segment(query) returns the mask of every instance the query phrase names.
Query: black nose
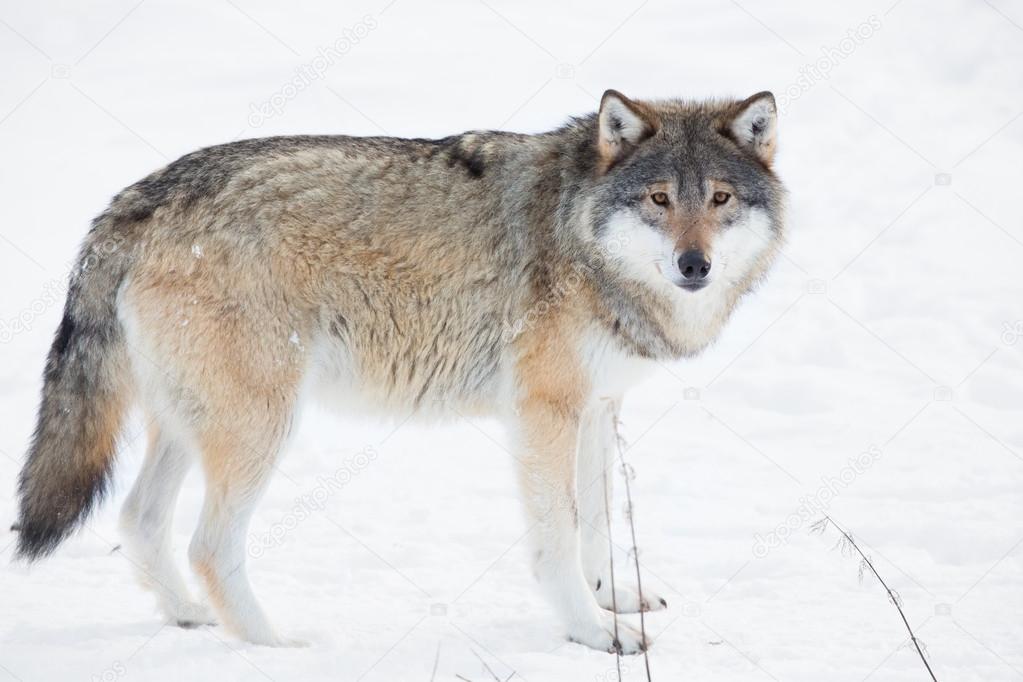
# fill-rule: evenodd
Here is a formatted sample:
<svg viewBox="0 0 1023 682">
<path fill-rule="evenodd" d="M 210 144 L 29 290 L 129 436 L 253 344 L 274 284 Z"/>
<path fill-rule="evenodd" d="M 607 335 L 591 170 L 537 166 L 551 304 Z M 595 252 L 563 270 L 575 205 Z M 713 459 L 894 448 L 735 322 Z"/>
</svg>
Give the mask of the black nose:
<svg viewBox="0 0 1023 682">
<path fill-rule="evenodd" d="M 684 252 L 679 258 L 678 263 L 679 269 L 684 279 L 689 280 L 696 281 L 705 279 L 709 273 L 711 267 L 711 263 L 701 251 L 692 250 Z"/>
</svg>

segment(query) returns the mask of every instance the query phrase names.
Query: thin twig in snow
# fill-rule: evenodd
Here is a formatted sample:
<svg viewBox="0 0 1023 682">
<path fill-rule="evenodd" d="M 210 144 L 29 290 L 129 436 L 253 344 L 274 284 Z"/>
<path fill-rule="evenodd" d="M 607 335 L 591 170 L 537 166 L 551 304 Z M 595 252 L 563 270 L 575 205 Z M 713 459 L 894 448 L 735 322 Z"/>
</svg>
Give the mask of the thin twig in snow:
<svg viewBox="0 0 1023 682">
<path fill-rule="evenodd" d="M 436 674 L 438 668 L 441 643 L 439 640 L 435 656 L 435 659 L 431 675 L 430 682 L 434 682 Z"/>
<path fill-rule="evenodd" d="M 487 673 L 497 682 L 503 682 L 494 672 L 488 665 L 480 655 L 474 650 L 470 648 L 470 650 L 480 661 Z"/>
<path fill-rule="evenodd" d="M 647 648 L 648 648 L 645 626 L 644 601 L 642 587 L 634 520 L 630 481 L 632 471 L 625 462 L 624 453 L 624 440 L 620 434 L 618 416 L 615 412 L 615 426 L 618 454 L 624 480 L 628 513 L 627 515 L 631 533 L 632 547 L 637 583 L 637 590 L 640 606 L 640 627 L 646 676 L 648 682 L 652 682 L 652 679 Z"/>
<path fill-rule="evenodd" d="M 618 681 L 622 682 L 621 659 L 621 646 L 619 640 L 618 615 L 616 596 L 614 564 L 613 554 L 615 549 L 612 537 L 612 530 L 609 491 L 609 483 L 606 465 L 603 470 L 604 499 L 609 549 L 609 560 L 610 584 L 612 603 L 614 643 Z"/>
<path fill-rule="evenodd" d="M 828 515 L 824 513 L 824 518 L 811 525 L 811 531 L 819 534 L 825 531 L 829 523 L 835 527 L 843 537 L 845 543 L 861 557 L 861 561 L 859 569 L 859 575 L 861 582 L 865 568 L 869 568 L 886 591 L 891 602 L 897 610 L 906 628 L 918 654 L 933 682 L 938 681 L 927 660 L 922 647 L 911 627 L 901 605 L 901 600 L 895 592 L 891 589 L 880 575 L 869 558 L 861 549 L 850 534 L 840 526 Z"/>
</svg>

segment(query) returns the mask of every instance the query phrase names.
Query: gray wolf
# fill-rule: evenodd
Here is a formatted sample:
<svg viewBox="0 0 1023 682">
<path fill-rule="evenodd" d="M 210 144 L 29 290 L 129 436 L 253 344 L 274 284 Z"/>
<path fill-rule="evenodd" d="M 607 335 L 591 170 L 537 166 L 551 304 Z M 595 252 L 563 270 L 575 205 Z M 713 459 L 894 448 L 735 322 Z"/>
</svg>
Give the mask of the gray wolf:
<svg viewBox="0 0 1023 682">
<path fill-rule="evenodd" d="M 92 225 L 71 278 L 65 311 L 46 363 L 38 423 L 20 479 L 19 556 L 33 560 L 49 553 L 84 520 L 106 491 L 125 412 L 138 405 L 151 425 L 147 456 L 121 515 L 125 549 L 168 617 L 185 626 L 209 622 L 211 615 L 189 592 L 167 546 L 171 511 L 186 471 L 197 460 L 205 473 L 206 499 L 187 555 L 219 620 L 247 641 L 268 645 L 296 644 L 274 630 L 249 587 L 246 565 L 246 526 L 285 445 L 298 407 L 311 398 L 388 415 L 495 415 L 506 422 L 516 458 L 536 577 L 570 639 L 600 650 L 634 653 L 647 646 L 639 632 L 623 624 L 616 640 L 608 608 L 629 612 L 667 606 L 662 598 L 620 585 L 612 600 L 607 545 L 600 535 L 609 495 L 603 474 L 611 462 L 617 414 L 625 391 L 658 363 L 696 355 L 716 338 L 737 302 L 764 277 L 782 242 L 784 188 L 773 170 L 777 122 L 775 98 L 765 91 L 742 101 L 636 101 L 608 90 L 597 111 L 544 134 L 472 132 L 437 140 L 314 136 L 246 140 L 193 152 L 122 191 Z"/>
</svg>

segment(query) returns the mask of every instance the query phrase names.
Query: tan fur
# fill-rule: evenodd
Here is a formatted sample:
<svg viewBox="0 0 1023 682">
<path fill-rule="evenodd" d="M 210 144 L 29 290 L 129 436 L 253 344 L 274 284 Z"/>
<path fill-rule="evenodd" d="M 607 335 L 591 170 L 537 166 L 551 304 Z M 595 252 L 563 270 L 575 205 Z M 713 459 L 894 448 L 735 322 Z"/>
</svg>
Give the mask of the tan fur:
<svg viewBox="0 0 1023 682">
<path fill-rule="evenodd" d="M 618 604 L 626 611 L 655 607 L 660 601 L 602 587 L 604 552 L 579 525 L 577 469 L 587 471 L 587 490 L 609 462 L 617 406 L 637 366 L 696 354 L 714 340 L 736 303 L 764 274 L 780 242 L 781 185 L 767 165 L 773 153 L 773 128 L 761 127 L 774 101 L 763 94 L 742 103 L 637 102 L 609 90 L 598 113 L 541 136 L 479 131 L 436 141 L 381 138 L 306 137 L 243 141 L 194 153 L 126 189 L 97 221 L 82 253 L 104 255 L 79 267 L 50 362 L 34 456 L 23 473 L 23 517 L 30 520 L 21 551 L 33 557 L 51 550 L 73 527 L 63 510 L 47 504 L 43 482 L 61 463 L 60 435 L 73 432 L 85 461 L 53 486 L 85 479 L 87 492 L 67 505 L 79 522 L 106 480 L 122 413 L 135 398 L 155 421 L 146 464 L 121 518 L 132 549 L 156 578 L 163 608 L 181 625 L 210 622 L 196 607 L 166 552 L 169 513 L 194 449 L 205 474 L 206 495 L 200 523 L 189 548 L 189 557 L 222 621 L 250 641 L 274 645 L 294 643 L 277 635 L 251 592 L 245 572 L 245 530 L 304 400 L 313 396 L 393 416 L 495 415 L 504 419 L 513 438 L 537 575 L 571 638 L 598 649 L 636 653 L 648 643 L 627 625 L 615 630 L 599 605 Z M 741 263 L 706 294 L 679 290 L 677 252 L 692 249 L 712 255 L 726 237 L 735 241 L 739 225 L 759 225 L 771 242 L 758 250 L 729 247 Z M 714 191 L 739 191 L 719 176 L 725 167 L 752 199 L 743 209 L 709 203 Z M 603 496 L 584 496 L 589 521 L 605 513 Z M 672 206 L 661 208 L 647 199 L 657 187 L 671 195 Z M 757 130 L 734 126 L 748 112 Z M 608 250 L 608 235 L 623 242 L 621 251 Z M 71 422 L 60 415 L 68 402 L 76 408 Z"/>
</svg>

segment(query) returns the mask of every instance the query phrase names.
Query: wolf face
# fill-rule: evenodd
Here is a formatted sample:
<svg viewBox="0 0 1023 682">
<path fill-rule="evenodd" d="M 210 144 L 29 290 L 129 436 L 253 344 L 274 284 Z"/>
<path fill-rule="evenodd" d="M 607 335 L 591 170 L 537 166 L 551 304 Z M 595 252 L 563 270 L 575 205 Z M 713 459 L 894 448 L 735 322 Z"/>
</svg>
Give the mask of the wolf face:
<svg viewBox="0 0 1023 682">
<path fill-rule="evenodd" d="M 627 276 L 659 288 L 671 287 L 683 296 L 697 296 L 701 290 L 720 290 L 746 285 L 760 276 L 761 262 L 780 236 L 783 189 L 770 167 L 776 146 L 776 109 L 773 96 L 765 91 L 739 103 L 637 103 L 612 90 L 604 95 L 598 117 L 598 150 L 605 170 L 597 190 L 595 230 L 598 238 L 626 245 L 619 250 L 619 266 Z"/>
</svg>

